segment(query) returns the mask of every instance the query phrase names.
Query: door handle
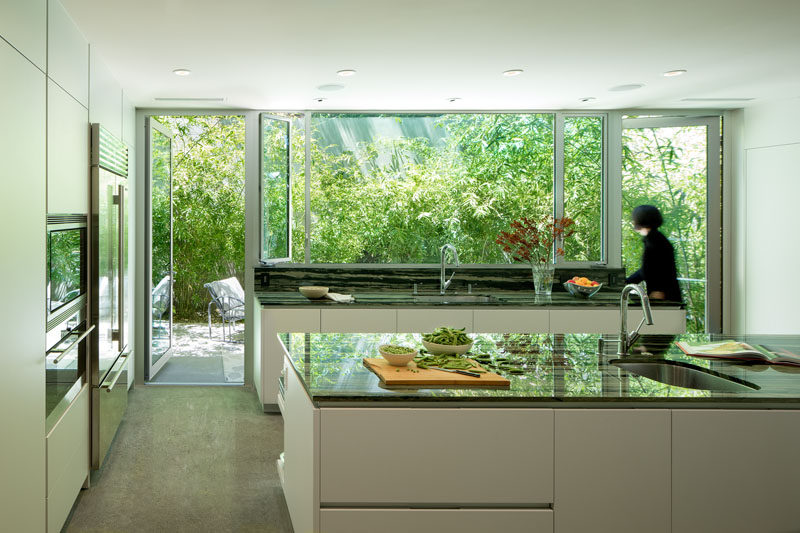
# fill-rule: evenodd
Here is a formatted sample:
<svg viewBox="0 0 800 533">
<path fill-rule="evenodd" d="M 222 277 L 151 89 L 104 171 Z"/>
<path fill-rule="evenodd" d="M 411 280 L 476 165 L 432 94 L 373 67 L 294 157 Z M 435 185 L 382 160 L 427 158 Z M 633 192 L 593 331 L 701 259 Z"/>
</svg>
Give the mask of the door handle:
<svg viewBox="0 0 800 533">
<path fill-rule="evenodd" d="M 108 393 L 112 392 L 113 389 L 117 383 L 121 376 L 127 369 L 127 365 L 123 365 L 117 372 L 111 380 L 109 385 L 102 384 L 100 388 L 105 388 Z M 127 359 L 128 354 L 122 354 L 119 359 Z"/>
<path fill-rule="evenodd" d="M 62 352 L 51 362 L 54 364 L 58 364 L 63 357 L 74 348 L 82 341 L 95 329 L 95 325 L 93 325 L 81 334 L 77 340 L 76 340 L 63 350 L 52 350 L 46 353 L 51 353 L 59 351 Z"/>
<path fill-rule="evenodd" d="M 125 250 L 125 230 L 124 226 L 125 218 L 125 186 L 121 183 L 118 187 L 118 239 L 119 243 L 118 250 L 118 263 L 119 267 L 118 278 L 118 339 L 120 349 L 125 346 L 125 326 L 124 321 L 125 317 L 124 282 L 124 276 L 125 270 L 124 266 Z"/>
</svg>

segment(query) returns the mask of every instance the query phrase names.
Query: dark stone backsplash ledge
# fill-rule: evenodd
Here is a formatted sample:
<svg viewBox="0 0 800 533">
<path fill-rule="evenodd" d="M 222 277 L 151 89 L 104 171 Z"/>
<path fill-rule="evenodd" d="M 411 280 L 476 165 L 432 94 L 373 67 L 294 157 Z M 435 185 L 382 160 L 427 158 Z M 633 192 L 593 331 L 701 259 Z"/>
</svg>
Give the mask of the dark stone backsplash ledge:
<svg viewBox="0 0 800 533">
<path fill-rule="evenodd" d="M 420 292 L 438 291 L 440 283 L 440 269 L 438 265 L 419 267 L 395 267 L 383 265 L 350 267 L 330 266 L 289 266 L 278 265 L 270 267 L 260 266 L 255 267 L 255 291 L 296 291 L 300 285 L 317 285 L 329 287 L 332 292 L 374 292 L 391 291 L 410 292 L 415 282 Z M 474 293 L 493 291 L 534 291 L 531 268 L 509 267 L 465 267 L 456 268 L 448 267 L 446 273 L 448 278 L 455 269 L 456 274 L 448 291 L 466 292 L 469 283 Z M 602 283 L 609 288 L 623 288 L 625 277 L 624 268 L 556 268 L 553 292 L 564 292 L 563 282 L 575 276 L 583 276 Z"/>
</svg>

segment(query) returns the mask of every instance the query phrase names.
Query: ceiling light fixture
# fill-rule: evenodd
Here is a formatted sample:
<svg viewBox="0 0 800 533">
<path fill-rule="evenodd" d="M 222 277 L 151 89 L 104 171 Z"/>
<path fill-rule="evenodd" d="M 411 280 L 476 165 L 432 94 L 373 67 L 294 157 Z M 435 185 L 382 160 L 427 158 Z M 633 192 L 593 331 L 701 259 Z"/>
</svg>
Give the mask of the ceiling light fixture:
<svg viewBox="0 0 800 533">
<path fill-rule="evenodd" d="M 447 100 L 449 103 L 453 103 L 461 100 L 461 98 L 459 97 L 451 97 L 447 98 Z"/>
<path fill-rule="evenodd" d="M 328 92 L 338 91 L 344 89 L 345 87 L 344 85 L 338 84 L 325 84 L 317 87 L 318 90 Z"/>
<path fill-rule="evenodd" d="M 609 91 L 616 92 L 620 92 L 636 90 L 644 87 L 644 84 L 638 83 L 634 83 L 632 84 L 625 84 L 616 86 L 609 89 Z"/>
<path fill-rule="evenodd" d="M 183 68 L 178 68 L 173 70 L 173 73 L 178 76 L 187 76 L 191 74 L 191 70 Z"/>
<path fill-rule="evenodd" d="M 578 99 L 582 102 L 588 102 L 596 100 L 596 98 L 595 97 L 587 96 L 589 97 L 585 97 Z"/>
<path fill-rule="evenodd" d="M 684 69 L 677 69 L 673 70 L 667 71 L 663 73 L 663 76 L 668 77 L 672 77 L 679 76 L 686 73 L 688 71 Z"/>
<path fill-rule="evenodd" d="M 507 70 L 502 73 L 504 77 L 514 77 L 519 75 L 525 72 L 521 69 L 510 69 L 512 70 Z"/>
<path fill-rule="evenodd" d="M 341 77 L 348 77 L 352 76 L 356 74 L 356 70 L 352 69 L 345 69 L 337 71 L 337 75 Z"/>
</svg>

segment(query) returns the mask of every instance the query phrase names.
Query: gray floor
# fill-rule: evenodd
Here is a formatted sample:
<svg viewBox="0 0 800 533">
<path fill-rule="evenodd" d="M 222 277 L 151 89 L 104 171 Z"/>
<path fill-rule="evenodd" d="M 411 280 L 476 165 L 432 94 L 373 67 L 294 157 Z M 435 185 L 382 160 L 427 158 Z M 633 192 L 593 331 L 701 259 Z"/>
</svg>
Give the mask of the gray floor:
<svg viewBox="0 0 800 533">
<path fill-rule="evenodd" d="M 134 388 L 130 393 L 128 410 L 103 468 L 93 476 L 92 488 L 82 491 L 64 532 L 142 532 L 243 532 L 292 533 L 290 520 L 278 478 L 275 461 L 282 450 L 282 420 L 280 415 L 262 413 L 255 392 L 243 387 L 225 387 L 146 386 Z"/>
<path fill-rule="evenodd" d="M 244 326 L 240 323 L 232 337 L 235 342 L 223 341 L 221 325 L 216 321 L 212 327 L 212 336 L 209 337 L 208 323 L 183 323 L 179 322 L 174 324 L 173 337 L 173 354 L 151 382 L 156 383 L 204 384 L 215 383 L 240 384 L 244 379 Z"/>
</svg>

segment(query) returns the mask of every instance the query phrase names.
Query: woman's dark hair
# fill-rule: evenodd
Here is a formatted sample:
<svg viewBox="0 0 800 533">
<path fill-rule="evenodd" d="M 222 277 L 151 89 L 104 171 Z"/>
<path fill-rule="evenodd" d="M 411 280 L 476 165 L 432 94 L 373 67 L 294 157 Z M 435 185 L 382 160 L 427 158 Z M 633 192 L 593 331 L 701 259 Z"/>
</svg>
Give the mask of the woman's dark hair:
<svg viewBox="0 0 800 533">
<path fill-rule="evenodd" d="M 663 223 L 663 218 L 658 208 L 651 205 L 640 205 L 633 209 L 631 217 L 635 228 L 637 229 L 641 228 L 658 229 Z"/>
</svg>

